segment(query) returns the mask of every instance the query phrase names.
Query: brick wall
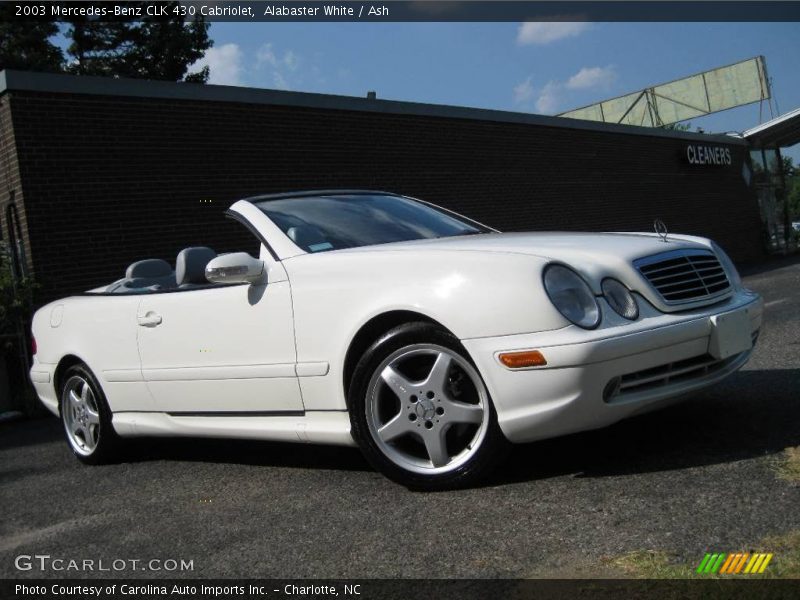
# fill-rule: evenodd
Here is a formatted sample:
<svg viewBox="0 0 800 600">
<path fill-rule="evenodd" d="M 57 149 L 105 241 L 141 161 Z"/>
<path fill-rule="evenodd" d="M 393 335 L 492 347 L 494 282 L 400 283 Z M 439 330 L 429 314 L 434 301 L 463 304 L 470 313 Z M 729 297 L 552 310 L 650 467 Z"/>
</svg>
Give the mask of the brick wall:
<svg viewBox="0 0 800 600">
<path fill-rule="evenodd" d="M 5 243 L 9 241 L 6 210 L 8 203 L 13 202 L 16 206 L 19 224 L 23 231 L 27 230 L 27 222 L 24 205 L 19 167 L 17 156 L 17 148 L 12 119 L 9 95 L 0 96 L 0 237 Z M 23 250 L 30 258 L 30 248 L 29 239 L 23 235 Z"/>
<path fill-rule="evenodd" d="M 3 137 L 8 140 L 6 105 L 10 103 L 24 206 L 33 269 L 42 284 L 41 301 L 110 282 L 122 275 L 127 264 L 146 256 L 172 260 L 181 248 L 204 243 L 220 251 L 241 249 L 247 238 L 240 226 L 222 218 L 222 211 L 237 198 L 261 193 L 320 188 L 381 188 L 430 200 L 503 230 L 651 230 L 654 217 L 664 220 L 672 231 L 704 235 L 716 239 L 741 263 L 761 257 L 760 222 L 756 200 L 741 178 L 745 146 L 732 144 L 733 167 L 691 167 L 682 157 L 688 140 L 503 122 L 260 104 L 25 91 L 10 91 L 2 97 Z"/>
</svg>

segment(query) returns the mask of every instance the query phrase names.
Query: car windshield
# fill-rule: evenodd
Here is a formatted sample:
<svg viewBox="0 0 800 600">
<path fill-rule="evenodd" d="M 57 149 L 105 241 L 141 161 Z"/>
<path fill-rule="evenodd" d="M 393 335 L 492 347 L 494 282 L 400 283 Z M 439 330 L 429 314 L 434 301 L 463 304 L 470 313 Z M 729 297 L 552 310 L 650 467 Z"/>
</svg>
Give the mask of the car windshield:
<svg viewBox="0 0 800 600">
<path fill-rule="evenodd" d="M 491 231 L 483 226 L 447 213 L 421 202 L 402 197 L 378 194 L 337 194 L 271 199 L 254 202 L 284 233 L 306 252 L 317 252 L 412 240 L 427 239 L 484 233 Z"/>
</svg>

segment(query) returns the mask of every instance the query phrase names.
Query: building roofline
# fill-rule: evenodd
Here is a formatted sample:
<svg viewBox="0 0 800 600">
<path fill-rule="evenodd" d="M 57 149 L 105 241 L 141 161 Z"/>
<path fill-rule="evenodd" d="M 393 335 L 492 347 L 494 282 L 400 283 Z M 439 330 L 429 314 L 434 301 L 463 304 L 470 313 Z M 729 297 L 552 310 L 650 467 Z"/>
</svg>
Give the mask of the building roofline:
<svg viewBox="0 0 800 600">
<path fill-rule="evenodd" d="M 757 126 L 747 130 L 742 134 L 745 139 L 760 145 L 777 145 L 781 147 L 788 147 L 800 142 L 800 106 L 786 113 Z"/>
<path fill-rule="evenodd" d="M 534 125 L 548 127 L 656 137 L 661 137 L 739 145 L 746 145 L 745 140 L 721 134 L 702 134 L 628 125 L 624 125 L 499 110 L 313 93 L 254 88 L 147 80 L 82 76 L 10 70 L 2 70 L 0 74 L 0 95 L 7 92 L 20 91 L 147 98 L 276 105 L 306 108 L 434 117 Z"/>
</svg>

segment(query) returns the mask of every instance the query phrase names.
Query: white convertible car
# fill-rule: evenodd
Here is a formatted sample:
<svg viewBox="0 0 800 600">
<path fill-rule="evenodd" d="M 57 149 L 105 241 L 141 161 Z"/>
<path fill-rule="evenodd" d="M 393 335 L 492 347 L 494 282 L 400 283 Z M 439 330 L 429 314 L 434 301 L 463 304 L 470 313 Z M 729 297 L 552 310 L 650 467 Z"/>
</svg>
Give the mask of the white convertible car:
<svg viewBox="0 0 800 600">
<path fill-rule="evenodd" d="M 601 427 L 664 405 L 725 378 L 748 361 L 761 324 L 763 303 L 757 294 L 744 288 L 731 259 L 709 239 L 665 233 L 502 233 L 423 201 L 383 192 L 335 191 L 262 196 L 235 202 L 227 214 L 247 228 L 260 249 L 258 258 L 242 252 L 218 255 L 208 247 L 189 247 L 178 254 L 175 269 L 158 258 L 136 262 L 115 283 L 41 307 L 33 319 L 35 357 L 30 376 L 42 402 L 62 419 L 70 448 L 83 463 L 101 463 L 115 456 L 126 436 L 211 436 L 359 446 L 371 464 L 392 479 L 414 488 L 437 489 L 468 485 L 487 473 L 510 445 Z"/>
</svg>

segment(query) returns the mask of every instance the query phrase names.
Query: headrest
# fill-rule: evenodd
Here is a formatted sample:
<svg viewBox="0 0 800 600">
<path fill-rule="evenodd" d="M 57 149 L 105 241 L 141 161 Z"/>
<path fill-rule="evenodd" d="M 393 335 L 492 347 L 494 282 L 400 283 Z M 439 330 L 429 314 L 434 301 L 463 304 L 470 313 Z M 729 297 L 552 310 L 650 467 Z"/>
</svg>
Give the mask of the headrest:
<svg viewBox="0 0 800 600">
<path fill-rule="evenodd" d="M 205 276 L 205 269 L 208 262 L 217 256 L 215 251 L 206 247 L 193 247 L 182 250 L 177 256 L 175 273 L 177 286 L 188 284 L 204 284 L 208 282 Z"/>
<path fill-rule="evenodd" d="M 166 261 L 159 259 L 145 259 L 131 264 L 127 269 L 125 275 L 127 279 L 140 278 L 156 278 L 171 275 L 172 271 L 170 265 Z"/>
</svg>

